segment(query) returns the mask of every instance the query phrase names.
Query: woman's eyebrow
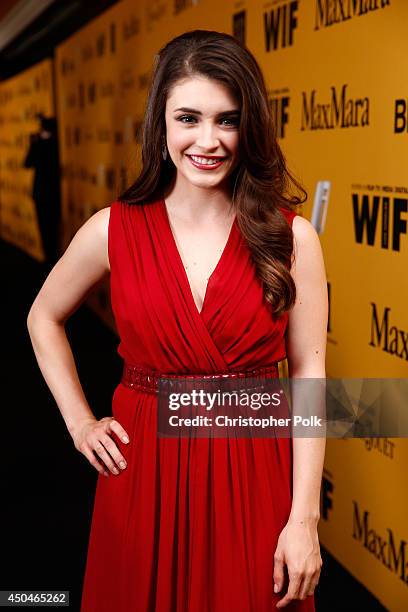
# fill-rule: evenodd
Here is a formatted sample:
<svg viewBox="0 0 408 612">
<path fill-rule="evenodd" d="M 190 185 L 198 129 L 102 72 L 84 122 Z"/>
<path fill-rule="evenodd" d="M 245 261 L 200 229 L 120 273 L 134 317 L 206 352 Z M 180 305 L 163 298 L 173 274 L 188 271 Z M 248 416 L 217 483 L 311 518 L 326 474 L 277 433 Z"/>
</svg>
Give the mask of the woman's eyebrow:
<svg viewBox="0 0 408 612">
<path fill-rule="evenodd" d="M 178 111 L 192 113 L 199 115 L 202 115 L 202 112 L 198 110 L 186 107 L 181 107 L 176 109 L 172 112 L 176 112 Z M 233 115 L 237 114 L 241 111 L 238 109 L 232 109 L 234 110 L 229 110 L 220 112 L 216 114 L 216 116 L 220 116 Z"/>
</svg>

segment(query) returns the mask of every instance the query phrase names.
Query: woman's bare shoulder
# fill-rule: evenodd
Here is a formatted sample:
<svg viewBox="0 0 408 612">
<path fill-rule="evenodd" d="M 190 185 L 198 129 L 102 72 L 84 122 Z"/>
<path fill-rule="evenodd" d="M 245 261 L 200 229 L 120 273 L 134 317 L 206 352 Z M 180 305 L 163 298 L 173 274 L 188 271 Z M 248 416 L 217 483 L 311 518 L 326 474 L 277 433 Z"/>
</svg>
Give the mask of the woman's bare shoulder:
<svg viewBox="0 0 408 612">
<path fill-rule="evenodd" d="M 76 265 L 80 267 L 82 262 L 89 270 L 91 269 L 100 273 L 106 273 L 110 271 L 108 251 L 108 235 L 110 215 L 110 206 L 101 209 L 89 217 L 83 225 L 76 232 L 61 259 L 62 260 L 72 265 Z"/>
<path fill-rule="evenodd" d="M 35 313 L 41 312 L 50 320 L 64 322 L 74 312 L 87 296 L 110 271 L 108 252 L 108 230 L 110 214 L 110 207 L 106 207 L 93 214 L 76 232 L 62 256 L 51 271 L 36 298 L 30 310 L 30 315 L 35 317 Z"/>
<path fill-rule="evenodd" d="M 107 237 L 108 233 L 109 222 L 110 216 L 111 206 L 103 208 L 96 212 L 93 216 L 96 227 L 98 227 L 100 232 Z"/>
<path fill-rule="evenodd" d="M 292 226 L 295 250 L 302 251 L 306 250 L 307 251 L 313 250 L 317 248 L 320 249 L 320 239 L 312 223 L 302 216 L 297 214 L 293 219 Z"/>
<path fill-rule="evenodd" d="M 324 262 L 322 249 L 319 236 L 316 230 L 310 221 L 300 215 L 296 215 L 293 220 L 292 227 L 294 242 L 294 262 L 292 266 L 292 275 L 296 274 L 299 279 L 305 279 L 310 276 L 317 276 L 323 279 L 324 273 Z"/>
<path fill-rule="evenodd" d="M 87 234 L 88 239 L 94 241 L 103 259 L 107 271 L 110 271 L 110 266 L 108 254 L 108 237 L 109 225 L 111 206 L 108 206 L 99 210 L 91 216 L 81 228 L 82 232 Z"/>
</svg>

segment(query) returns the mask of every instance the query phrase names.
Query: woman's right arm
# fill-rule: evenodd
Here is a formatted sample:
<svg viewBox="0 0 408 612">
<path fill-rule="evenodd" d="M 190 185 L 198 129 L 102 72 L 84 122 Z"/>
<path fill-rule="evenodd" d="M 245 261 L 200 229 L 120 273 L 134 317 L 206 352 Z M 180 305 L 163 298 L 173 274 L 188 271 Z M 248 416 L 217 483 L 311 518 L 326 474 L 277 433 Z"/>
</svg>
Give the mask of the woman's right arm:
<svg viewBox="0 0 408 612">
<path fill-rule="evenodd" d="M 116 466 L 108 454 L 107 450 L 118 465 L 124 459 L 109 433 L 114 432 L 125 441 L 126 433 L 122 426 L 110 417 L 105 417 L 98 422 L 90 408 L 80 383 L 72 351 L 65 332 L 65 323 L 102 279 L 109 274 L 108 239 L 108 230 L 110 206 L 97 212 L 78 230 L 65 252 L 51 271 L 32 305 L 27 318 L 27 326 L 37 361 L 46 382 L 56 402 L 77 449 L 83 452 L 93 466 L 100 472 L 106 472 L 93 453 L 94 449 L 113 474 Z"/>
</svg>

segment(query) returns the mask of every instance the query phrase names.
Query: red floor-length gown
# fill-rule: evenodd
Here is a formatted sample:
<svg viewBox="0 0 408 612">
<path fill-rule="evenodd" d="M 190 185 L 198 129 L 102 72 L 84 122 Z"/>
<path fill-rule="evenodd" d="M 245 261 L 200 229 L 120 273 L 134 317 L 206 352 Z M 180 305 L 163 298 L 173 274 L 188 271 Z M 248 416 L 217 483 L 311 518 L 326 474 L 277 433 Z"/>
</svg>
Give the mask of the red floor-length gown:
<svg viewBox="0 0 408 612">
<path fill-rule="evenodd" d="M 157 395 L 119 383 L 113 395 L 112 412 L 131 437 L 128 446 L 112 434 L 129 467 L 117 476 L 98 477 L 80 612 L 272 612 L 286 590 L 276 595 L 273 591 L 273 559 L 278 537 L 289 517 L 292 495 L 292 450 L 290 438 L 157 438 Z M 111 205 L 109 227 L 109 255 L 111 270 L 111 302 L 120 338 L 119 353 L 126 362 L 164 373 L 195 374 L 245 371 L 268 365 L 285 358 L 285 332 L 288 314 L 276 320 L 265 300 L 248 249 L 235 218 L 223 253 L 208 282 L 202 312 L 197 309 L 171 227 L 164 199 L 132 207 L 117 201 Z M 314 612 L 314 597 L 309 595 L 305 600 L 294 601 L 283 609 Z M 285 213 L 288 223 L 292 222 L 295 213 Z"/>
</svg>

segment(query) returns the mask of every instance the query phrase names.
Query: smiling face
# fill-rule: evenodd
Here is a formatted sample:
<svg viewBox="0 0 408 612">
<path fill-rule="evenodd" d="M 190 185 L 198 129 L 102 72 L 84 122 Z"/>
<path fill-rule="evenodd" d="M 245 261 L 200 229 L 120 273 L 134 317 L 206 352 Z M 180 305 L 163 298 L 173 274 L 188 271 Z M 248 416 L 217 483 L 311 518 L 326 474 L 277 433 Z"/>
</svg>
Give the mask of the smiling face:
<svg viewBox="0 0 408 612">
<path fill-rule="evenodd" d="M 231 173 L 238 163 L 239 125 L 240 108 L 237 102 L 227 88 L 220 82 L 197 76 L 183 80 L 173 87 L 167 100 L 165 116 L 166 124 L 166 142 L 169 155 L 176 167 L 178 180 L 185 180 L 198 187 L 219 187 Z"/>
</svg>

